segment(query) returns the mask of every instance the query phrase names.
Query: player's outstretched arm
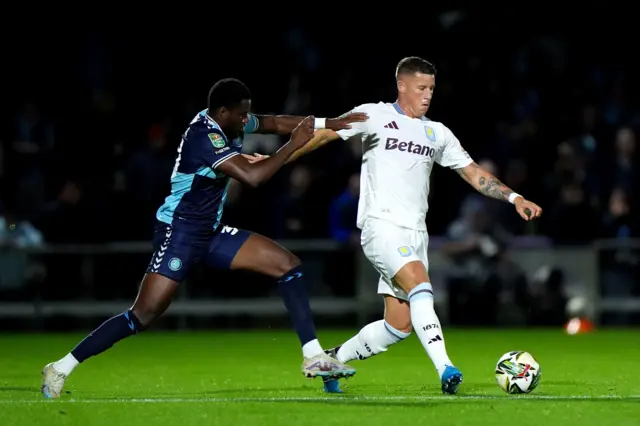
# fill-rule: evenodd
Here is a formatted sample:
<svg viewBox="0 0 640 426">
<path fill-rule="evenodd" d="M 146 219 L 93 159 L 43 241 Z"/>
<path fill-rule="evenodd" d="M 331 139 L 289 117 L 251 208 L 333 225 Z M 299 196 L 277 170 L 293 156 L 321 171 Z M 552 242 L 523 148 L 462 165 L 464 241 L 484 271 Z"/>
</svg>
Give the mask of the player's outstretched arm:
<svg viewBox="0 0 640 426">
<path fill-rule="evenodd" d="M 302 121 L 304 117 L 285 115 L 255 115 L 258 121 L 258 126 L 254 133 L 287 135 L 292 132 Z M 314 129 L 327 129 L 337 131 L 351 128 L 350 123 L 362 122 L 366 121 L 368 117 L 366 113 L 357 112 L 344 115 L 337 118 L 319 118 L 314 120 Z"/>
<path fill-rule="evenodd" d="M 296 151 L 287 159 L 286 164 L 296 160 L 302 156 L 307 154 L 321 147 L 334 140 L 340 139 L 340 136 L 333 130 L 324 129 L 322 130 L 317 130 L 313 138 L 306 144 L 302 147 Z"/>
<path fill-rule="evenodd" d="M 286 161 L 285 164 L 290 163 L 307 154 L 321 147 L 334 140 L 340 139 L 340 136 L 334 131 L 326 129 L 316 130 L 314 137 L 307 143 L 299 149 L 294 152 Z M 256 154 L 251 155 L 247 154 L 242 154 L 249 162 L 253 163 L 266 160 L 270 156 L 266 155 Z"/>
<path fill-rule="evenodd" d="M 455 170 L 462 178 L 479 192 L 488 197 L 504 201 L 508 201 L 514 204 L 517 211 L 524 220 L 531 220 L 540 217 L 542 213 L 542 209 L 539 206 L 523 197 L 504 184 L 497 178 L 474 162 L 467 166 Z"/>
<path fill-rule="evenodd" d="M 314 116 L 309 116 L 303 120 L 293 131 L 290 141 L 283 146 L 276 154 L 262 161 L 254 162 L 249 162 L 243 155 L 236 155 L 218 165 L 216 169 L 227 175 L 239 181 L 252 187 L 258 187 L 272 177 L 286 162 L 289 157 L 298 149 L 302 147 L 312 138 L 313 134 Z"/>
<path fill-rule="evenodd" d="M 316 130 L 314 137 L 300 149 L 295 152 L 286 162 L 289 163 L 319 148 L 336 139 L 347 139 L 353 136 L 363 133 L 366 129 L 365 122 L 368 118 L 368 114 L 361 110 L 357 112 L 357 108 L 343 115 L 337 120 L 346 120 L 337 126 L 336 126 L 336 130 L 326 129 Z M 263 161 L 269 157 L 257 154 L 252 155 L 243 154 L 248 161 L 255 162 Z M 340 125 L 343 129 L 337 129 Z M 349 123 L 353 124 L 352 127 Z"/>
</svg>

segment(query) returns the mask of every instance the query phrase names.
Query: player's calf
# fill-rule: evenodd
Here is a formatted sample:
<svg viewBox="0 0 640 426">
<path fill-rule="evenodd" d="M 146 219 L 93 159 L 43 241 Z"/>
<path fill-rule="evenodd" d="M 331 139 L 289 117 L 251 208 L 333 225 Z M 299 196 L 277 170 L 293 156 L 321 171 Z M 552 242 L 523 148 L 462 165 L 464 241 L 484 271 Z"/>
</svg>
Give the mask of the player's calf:
<svg viewBox="0 0 640 426">
<path fill-rule="evenodd" d="M 366 326 L 356 335 L 340 346 L 324 351 L 329 355 L 342 362 L 348 362 L 355 359 L 363 360 L 386 351 L 388 347 L 401 341 L 410 336 L 412 330 L 409 306 L 407 302 L 385 294 L 385 316 L 384 320 L 371 323 Z M 337 380 L 324 380 L 324 391 L 330 393 L 342 393 Z"/>
<path fill-rule="evenodd" d="M 384 295 L 385 311 L 384 320 L 377 321 L 369 324 L 360 330 L 358 334 L 350 339 L 337 349 L 335 356 L 339 361 L 346 362 L 357 359 L 362 360 L 386 351 L 388 347 L 405 339 L 410 335 L 412 330 L 409 304 L 405 301 L 389 295 Z"/>
<path fill-rule="evenodd" d="M 231 270 L 248 270 L 270 276 L 277 280 L 280 293 L 301 343 L 304 357 L 310 358 L 324 353 L 316 336 L 315 326 L 308 296 L 306 278 L 301 262 L 296 256 L 272 240 L 258 234 L 251 234 L 246 240 L 235 256 L 231 264 Z"/>
<path fill-rule="evenodd" d="M 350 377 L 356 373 L 354 368 L 325 354 L 316 336 L 314 320 L 309 301 L 303 268 L 298 264 L 281 276 L 278 280 L 279 289 L 286 307 L 289 313 L 301 343 L 304 360 L 302 366 L 302 374 L 309 378 L 322 377 L 326 379 L 334 379 Z"/>
<path fill-rule="evenodd" d="M 385 320 L 380 320 L 369 324 L 362 328 L 359 333 L 337 348 L 333 348 L 326 351 L 327 355 L 333 357 L 340 362 L 348 362 L 355 359 L 364 360 L 386 351 L 389 346 L 400 342 L 411 335 L 410 327 L 408 332 L 401 331 L 392 326 Z M 325 379 L 323 383 L 324 391 L 328 393 L 342 393 L 337 380 Z"/>
<path fill-rule="evenodd" d="M 443 392 L 448 393 L 456 393 L 458 386 L 462 381 L 462 375 L 458 369 L 454 367 L 448 356 L 445 345 L 444 337 L 438 317 L 435 311 L 433 289 L 426 271 L 422 262 L 416 261 L 404 265 L 393 279 L 408 295 L 412 325 L 422 344 L 435 366 L 441 379 Z"/>
<path fill-rule="evenodd" d="M 46 398 L 57 398 L 60 396 L 66 380 L 73 370 L 81 363 L 92 356 L 102 353 L 119 341 L 142 330 L 142 325 L 132 312 L 129 310 L 106 321 L 89 335 L 74 348 L 71 352 L 61 359 L 55 362 L 47 364 L 42 371 L 43 378 L 41 391 Z"/>
<path fill-rule="evenodd" d="M 149 324 L 163 313 L 169 305 L 178 283 L 158 274 L 147 274 L 143 280 L 138 296 L 132 308 L 107 320 L 83 340 L 69 353 L 63 358 L 44 367 L 43 371 L 42 394 L 48 398 L 56 398 L 60 396 L 62 389 L 67 378 L 78 365 L 86 360 L 107 350 L 121 340 L 144 330 Z"/>
<path fill-rule="evenodd" d="M 380 320 L 369 324 L 362 328 L 359 333 L 347 341 L 337 350 L 336 357 L 337 361 L 346 362 L 357 359 L 363 360 L 379 354 L 385 352 L 388 347 L 401 341 L 409 337 L 411 333 L 398 330 L 384 320 Z"/>
<path fill-rule="evenodd" d="M 298 265 L 291 269 L 278 279 L 278 285 L 281 296 L 289 313 L 294 327 L 297 333 L 302 346 L 303 356 L 306 358 L 311 358 L 324 353 L 316 336 L 315 325 L 312 312 L 309 301 L 306 282 L 304 272 L 302 266 Z"/>
<path fill-rule="evenodd" d="M 300 261 L 296 256 L 275 242 L 263 236 L 256 234 L 251 234 L 243 243 L 230 264 L 232 270 L 248 270 L 263 274 L 277 279 L 279 290 L 302 346 L 303 358 L 302 373 L 308 377 L 348 377 L 355 374 L 355 369 L 328 356 L 324 352 L 316 336 L 315 326 L 307 290 L 306 277 Z"/>
<path fill-rule="evenodd" d="M 444 337 L 439 320 L 434 307 L 433 288 L 429 282 L 423 282 L 413 288 L 409 293 L 409 299 L 411 310 L 411 315 L 413 327 L 421 342 L 435 366 L 441 378 L 447 366 L 453 365 L 448 356 L 445 345 Z"/>
</svg>

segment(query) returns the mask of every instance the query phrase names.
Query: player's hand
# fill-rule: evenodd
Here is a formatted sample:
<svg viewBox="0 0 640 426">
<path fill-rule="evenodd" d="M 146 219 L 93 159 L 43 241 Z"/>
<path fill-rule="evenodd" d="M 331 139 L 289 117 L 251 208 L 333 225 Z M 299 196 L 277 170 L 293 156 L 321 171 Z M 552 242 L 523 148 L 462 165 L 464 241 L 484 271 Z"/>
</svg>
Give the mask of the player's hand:
<svg viewBox="0 0 640 426">
<path fill-rule="evenodd" d="M 248 160 L 248 162 L 252 164 L 257 162 L 262 161 L 270 157 L 269 155 L 263 155 L 258 153 L 250 154 L 244 154 L 243 152 L 242 156 L 246 159 Z"/>
<path fill-rule="evenodd" d="M 370 117 L 365 113 L 355 112 L 357 113 L 349 113 L 344 115 L 337 118 L 331 118 L 326 120 L 325 124 L 325 128 L 336 131 L 346 129 L 350 129 L 352 126 L 348 123 L 360 122 L 364 122 Z"/>
<path fill-rule="evenodd" d="M 517 197 L 514 203 L 516 210 L 521 217 L 527 221 L 535 219 L 541 216 L 542 212 L 542 208 L 536 204 L 522 197 Z"/>
<path fill-rule="evenodd" d="M 301 122 L 298 125 L 293 131 L 291 135 L 291 141 L 297 149 L 303 146 L 312 139 L 314 135 L 315 116 L 308 116 Z"/>
</svg>

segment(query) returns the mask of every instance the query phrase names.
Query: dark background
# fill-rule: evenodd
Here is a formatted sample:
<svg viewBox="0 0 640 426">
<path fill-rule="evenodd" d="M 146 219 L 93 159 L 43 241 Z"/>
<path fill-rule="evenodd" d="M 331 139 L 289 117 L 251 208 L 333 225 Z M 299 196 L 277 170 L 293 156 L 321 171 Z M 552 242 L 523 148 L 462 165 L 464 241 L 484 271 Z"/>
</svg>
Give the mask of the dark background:
<svg viewBox="0 0 640 426">
<path fill-rule="evenodd" d="M 221 77 L 238 77 L 251 88 L 255 113 L 336 116 L 362 103 L 395 100 L 394 68 L 402 57 L 416 54 L 433 62 L 438 69 L 437 86 L 429 118 L 446 123 L 476 161 L 495 166 L 496 174 L 509 186 L 544 207 L 545 214 L 539 223 L 525 225 L 506 203 L 487 201 L 493 219 L 511 236 L 547 236 L 555 246 L 585 246 L 601 238 L 624 239 L 638 237 L 638 162 L 636 134 L 640 121 L 636 19 L 633 13 L 597 2 L 579 5 L 526 3 L 519 9 L 449 9 L 415 3 L 389 10 L 370 4 L 352 12 L 333 6 L 302 5 L 299 16 L 287 20 L 276 5 L 267 10 L 248 5 L 241 11 L 179 10 L 168 20 L 167 10 L 105 10 L 74 18 L 71 12 L 41 16 L 4 28 L 0 109 L 0 197 L 4 214 L 32 223 L 47 244 L 94 243 L 150 240 L 156 210 L 169 192 L 169 180 L 180 136 L 193 116 L 206 106 L 207 91 Z M 359 170 L 359 146 L 339 141 L 284 169 L 263 188 L 252 190 L 233 184 L 223 221 L 279 239 L 333 239 L 349 248 L 355 228 L 354 196 L 349 194 Z M 430 235 L 450 235 L 452 222 L 464 215 L 462 207 L 473 191 L 454 173 L 437 167 L 434 171 L 428 223 Z M 148 259 L 146 254 L 108 263 L 90 294 L 107 297 L 131 297 Z M 76 260 L 46 260 L 45 297 L 61 300 L 77 298 L 84 279 L 73 271 Z M 269 153 L 287 139 L 248 138 L 245 151 Z M 637 260 L 632 261 L 630 276 L 637 290 Z"/>
</svg>

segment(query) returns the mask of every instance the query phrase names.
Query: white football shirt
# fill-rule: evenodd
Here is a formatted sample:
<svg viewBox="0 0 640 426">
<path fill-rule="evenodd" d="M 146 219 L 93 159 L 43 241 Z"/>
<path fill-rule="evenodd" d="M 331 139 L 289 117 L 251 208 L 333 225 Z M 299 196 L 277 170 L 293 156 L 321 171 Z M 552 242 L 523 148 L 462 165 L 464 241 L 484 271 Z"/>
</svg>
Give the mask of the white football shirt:
<svg viewBox="0 0 640 426">
<path fill-rule="evenodd" d="M 441 123 L 422 118 L 411 118 L 405 115 L 397 104 L 383 103 L 374 104 L 362 104 L 351 111 L 368 113 L 369 119 L 364 123 L 351 123 L 352 128 L 343 130 L 337 132 L 343 140 L 361 134 L 363 148 L 357 225 L 361 230 L 367 217 L 373 217 L 386 220 L 400 226 L 412 229 L 426 230 L 426 214 L 428 210 L 428 200 L 430 176 L 434 161 L 444 167 L 455 169 L 464 167 L 474 162 L 451 131 Z"/>
</svg>

